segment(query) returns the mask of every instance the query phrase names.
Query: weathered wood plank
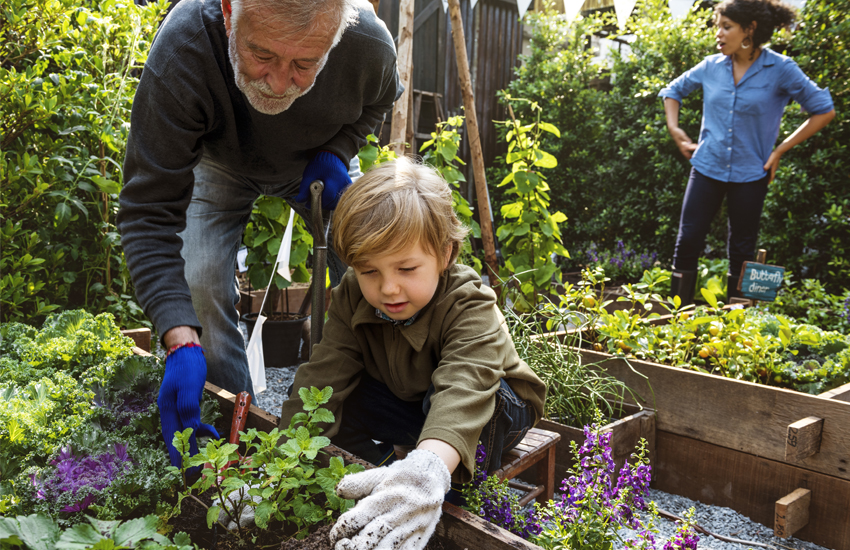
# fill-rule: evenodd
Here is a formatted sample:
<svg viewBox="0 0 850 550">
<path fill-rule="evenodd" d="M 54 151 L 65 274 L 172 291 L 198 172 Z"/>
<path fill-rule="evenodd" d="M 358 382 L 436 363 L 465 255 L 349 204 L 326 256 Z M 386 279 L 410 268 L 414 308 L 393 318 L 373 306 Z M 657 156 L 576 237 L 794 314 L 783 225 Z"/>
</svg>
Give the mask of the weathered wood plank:
<svg viewBox="0 0 850 550">
<path fill-rule="evenodd" d="M 541 548 L 462 509 L 448 503 L 444 503 L 442 517 L 435 530 L 435 535 L 448 546 L 446 550 L 470 550 L 475 549 L 498 550 L 541 550 Z"/>
<path fill-rule="evenodd" d="M 807 394 L 631 359 L 627 361 L 601 353 L 579 350 L 585 363 L 598 363 L 599 367 L 624 382 L 645 400 L 647 405 L 657 410 L 657 429 L 762 457 L 784 462 L 788 426 L 799 419 L 814 416 L 824 419 L 820 452 L 793 464 L 801 467 L 845 479 L 850 479 L 850 404 Z"/>
<path fill-rule="evenodd" d="M 641 411 L 634 407 L 629 407 L 634 413 L 606 425 L 604 429 L 612 432 L 611 447 L 617 473 L 635 450 L 636 446 L 641 437 L 646 438 L 650 460 L 654 460 L 655 448 L 655 412 L 648 409 Z M 573 460 L 570 442 L 574 441 L 580 446 L 584 441 L 584 434 L 582 429 L 564 425 L 544 419 L 537 424 L 538 428 L 558 433 L 562 437 L 556 445 L 554 473 L 558 485 L 567 475 L 568 470 L 573 464 Z M 528 476 L 519 476 L 524 480 L 531 481 Z"/>
<path fill-rule="evenodd" d="M 821 394 L 819 394 L 819 397 L 828 399 L 832 399 L 846 402 L 850 402 L 850 383 L 848 383 L 839 387 Z"/>
<path fill-rule="evenodd" d="M 129 329 L 121 330 L 122 335 L 126 336 L 132 339 L 137 347 L 147 352 L 151 351 L 151 328 L 138 328 L 136 329 Z"/>
<path fill-rule="evenodd" d="M 808 523 L 810 515 L 809 510 L 811 502 L 811 490 L 799 488 L 787 495 L 776 502 L 775 507 L 775 517 L 774 532 L 775 536 L 782 538 L 788 538 L 792 536 Z"/>
<path fill-rule="evenodd" d="M 729 507 L 763 525 L 773 528 L 775 520 L 775 502 L 799 487 L 812 490 L 809 523 L 793 536 L 836 550 L 850 550 L 850 481 L 831 476 L 686 437 L 659 430 L 656 434 L 657 458 L 653 467 L 653 488 L 687 497 L 708 504 Z M 730 428 L 735 422 L 729 420 Z"/>
</svg>

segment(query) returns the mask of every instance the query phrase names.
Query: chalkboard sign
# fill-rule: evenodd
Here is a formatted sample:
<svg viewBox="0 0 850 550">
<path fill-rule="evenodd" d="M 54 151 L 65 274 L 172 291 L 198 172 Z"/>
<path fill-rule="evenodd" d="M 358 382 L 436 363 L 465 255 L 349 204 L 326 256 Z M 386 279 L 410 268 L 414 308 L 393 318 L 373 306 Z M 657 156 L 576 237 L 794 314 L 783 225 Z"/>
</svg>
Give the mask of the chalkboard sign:
<svg viewBox="0 0 850 550">
<path fill-rule="evenodd" d="M 755 300 L 766 301 L 774 301 L 784 278 L 784 267 L 771 265 L 748 261 L 744 263 L 738 285 L 738 289 L 743 297 Z"/>
</svg>

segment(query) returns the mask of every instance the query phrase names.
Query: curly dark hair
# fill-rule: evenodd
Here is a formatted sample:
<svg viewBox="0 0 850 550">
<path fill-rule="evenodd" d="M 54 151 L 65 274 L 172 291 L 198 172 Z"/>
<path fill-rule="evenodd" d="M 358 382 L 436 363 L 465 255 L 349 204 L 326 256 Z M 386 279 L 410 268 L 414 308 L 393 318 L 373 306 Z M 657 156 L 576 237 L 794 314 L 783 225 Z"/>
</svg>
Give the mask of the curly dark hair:
<svg viewBox="0 0 850 550">
<path fill-rule="evenodd" d="M 726 0 L 715 6 L 715 17 L 725 16 L 746 30 L 754 21 L 758 23 L 751 39 L 753 43 L 754 49 L 769 41 L 775 29 L 790 27 L 796 19 L 797 13 L 795 8 L 778 0 Z"/>
</svg>

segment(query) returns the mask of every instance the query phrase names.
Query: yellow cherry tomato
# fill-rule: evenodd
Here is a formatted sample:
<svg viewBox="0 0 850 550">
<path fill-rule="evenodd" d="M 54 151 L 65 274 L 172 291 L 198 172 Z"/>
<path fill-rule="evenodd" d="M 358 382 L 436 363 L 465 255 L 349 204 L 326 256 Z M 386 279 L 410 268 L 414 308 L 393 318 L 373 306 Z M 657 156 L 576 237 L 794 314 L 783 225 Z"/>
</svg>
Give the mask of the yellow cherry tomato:
<svg viewBox="0 0 850 550">
<path fill-rule="evenodd" d="M 704 348 L 701 348 L 699 352 L 699 356 L 702 358 L 707 358 L 710 354 L 709 350 L 707 348 L 703 347 Z"/>
<path fill-rule="evenodd" d="M 720 331 L 718 327 L 714 326 L 711 326 L 709 329 L 709 334 L 710 332 L 711 336 L 716 336 L 718 335 Z"/>
<path fill-rule="evenodd" d="M 596 300 L 592 297 L 588 296 L 583 299 L 583 303 L 585 307 L 589 308 L 593 308 L 596 304 Z"/>
</svg>

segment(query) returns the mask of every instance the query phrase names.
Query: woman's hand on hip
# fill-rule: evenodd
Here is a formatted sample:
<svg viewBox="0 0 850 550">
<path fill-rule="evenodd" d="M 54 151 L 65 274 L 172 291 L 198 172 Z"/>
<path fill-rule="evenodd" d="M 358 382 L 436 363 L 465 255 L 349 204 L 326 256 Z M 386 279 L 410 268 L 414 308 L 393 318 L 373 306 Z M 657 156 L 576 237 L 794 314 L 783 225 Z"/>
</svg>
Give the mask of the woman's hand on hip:
<svg viewBox="0 0 850 550">
<path fill-rule="evenodd" d="M 691 159 L 693 151 L 697 150 L 697 144 L 695 144 L 681 128 L 677 127 L 669 130 L 671 136 L 682 154 L 687 159 Z"/>
<path fill-rule="evenodd" d="M 769 171 L 770 173 L 769 183 L 773 181 L 775 176 L 776 171 L 780 163 L 780 160 L 783 153 L 781 153 L 778 148 L 773 150 L 766 163 L 763 167 L 765 171 Z"/>
</svg>

